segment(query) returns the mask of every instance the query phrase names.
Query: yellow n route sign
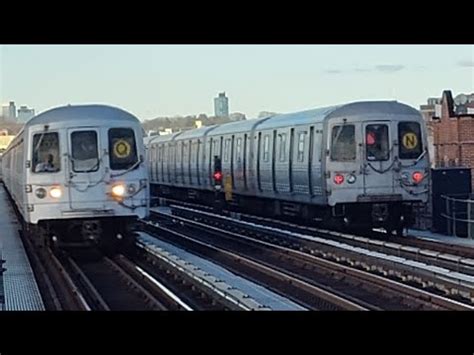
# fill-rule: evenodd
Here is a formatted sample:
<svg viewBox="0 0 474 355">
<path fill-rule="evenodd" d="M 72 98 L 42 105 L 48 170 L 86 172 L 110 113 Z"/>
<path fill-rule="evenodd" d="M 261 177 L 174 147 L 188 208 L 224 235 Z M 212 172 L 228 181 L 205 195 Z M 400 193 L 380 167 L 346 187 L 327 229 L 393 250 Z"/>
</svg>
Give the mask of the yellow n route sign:
<svg viewBox="0 0 474 355">
<path fill-rule="evenodd" d="M 402 143 L 405 148 L 409 150 L 411 150 L 417 147 L 418 145 L 418 139 L 416 134 L 411 132 L 407 132 L 409 133 L 405 133 L 402 139 Z"/>
</svg>

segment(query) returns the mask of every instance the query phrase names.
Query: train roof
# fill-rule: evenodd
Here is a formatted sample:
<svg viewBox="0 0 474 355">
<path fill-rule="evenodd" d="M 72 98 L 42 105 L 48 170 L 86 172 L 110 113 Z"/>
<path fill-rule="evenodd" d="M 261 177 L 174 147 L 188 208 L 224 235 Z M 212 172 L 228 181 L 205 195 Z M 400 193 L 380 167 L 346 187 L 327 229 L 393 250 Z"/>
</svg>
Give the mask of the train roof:
<svg viewBox="0 0 474 355">
<path fill-rule="evenodd" d="M 131 114 L 119 108 L 106 105 L 94 104 L 92 105 L 70 105 L 54 108 L 41 113 L 30 119 L 25 125 L 25 127 L 40 124 L 49 124 L 61 121 L 70 121 L 90 119 L 102 119 L 108 121 L 127 121 L 136 123 L 139 122 L 137 118 Z"/>
<path fill-rule="evenodd" d="M 175 139 L 174 138 L 182 134 L 184 132 L 177 132 L 173 133 L 164 135 L 159 135 L 151 137 L 151 139 L 146 143 L 144 144 L 151 144 L 155 143 L 171 141 Z"/>
<path fill-rule="evenodd" d="M 177 137 L 185 139 L 190 139 L 207 135 L 212 136 L 216 135 L 231 134 L 242 132 L 248 132 L 256 127 L 258 130 L 279 128 L 310 124 L 321 122 L 334 117 L 363 117 L 380 114 L 389 115 L 403 115 L 418 116 L 421 118 L 419 111 L 407 105 L 394 101 L 362 101 L 339 105 L 331 106 L 303 111 L 294 113 L 280 114 L 264 118 L 247 120 L 227 123 L 219 125 L 209 126 L 165 136 L 160 136 L 156 139 L 152 139 L 149 143 L 161 142 L 173 140 Z"/>
<path fill-rule="evenodd" d="M 258 125 L 257 129 L 271 129 L 281 127 L 294 126 L 322 122 L 329 118 L 342 116 L 351 117 L 373 115 L 379 114 L 400 115 L 420 115 L 417 110 L 404 104 L 394 101 L 366 101 L 362 102 L 355 102 L 347 104 L 318 108 L 295 113 L 281 114 L 273 116 L 268 120 Z"/>
<path fill-rule="evenodd" d="M 216 135 L 228 134 L 233 133 L 246 132 L 250 131 L 256 126 L 262 122 L 270 118 L 271 117 L 265 117 L 267 118 L 254 119 L 239 121 L 222 124 L 210 132 L 209 136 Z"/>
<path fill-rule="evenodd" d="M 198 138 L 204 136 L 211 131 L 212 131 L 217 127 L 219 127 L 219 125 L 214 125 L 210 126 L 204 126 L 196 129 L 186 130 L 188 131 L 183 131 L 179 137 L 179 139 L 189 139 Z"/>
</svg>

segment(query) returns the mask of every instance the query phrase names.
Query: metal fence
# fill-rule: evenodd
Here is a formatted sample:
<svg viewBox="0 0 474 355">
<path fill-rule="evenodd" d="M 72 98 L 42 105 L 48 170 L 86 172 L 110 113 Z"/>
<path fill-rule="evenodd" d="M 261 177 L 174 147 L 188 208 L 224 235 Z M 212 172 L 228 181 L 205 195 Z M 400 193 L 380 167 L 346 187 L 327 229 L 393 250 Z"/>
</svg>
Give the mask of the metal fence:
<svg viewBox="0 0 474 355">
<path fill-rule="evenodd" d="M 441 215 L 446 221 L 448 234 L 453 236 L 466 237 L 470 239 L 474 239 L 474 193 L 469 195 L 453 195 L 447 196 L 445 195 L 441 196 L 445 204 L 445 210 Z"/>
</svg>

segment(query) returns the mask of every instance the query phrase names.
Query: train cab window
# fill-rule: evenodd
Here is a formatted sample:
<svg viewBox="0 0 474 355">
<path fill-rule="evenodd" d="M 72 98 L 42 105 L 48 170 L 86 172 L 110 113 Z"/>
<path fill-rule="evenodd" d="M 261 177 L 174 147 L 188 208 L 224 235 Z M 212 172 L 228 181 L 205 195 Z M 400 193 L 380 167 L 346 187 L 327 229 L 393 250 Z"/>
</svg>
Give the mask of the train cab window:
<svg viewBox="0 0 474 355">
<path fill-rule="evenodd" d="M 134 131 L 128 128 L 111 128 L 108 133 L 109 141 L 110 163 L 110 168 L 113 170 L 122 170 L 129 169 L 137 165 L 138 161 Z"/>
<path fill-rule="evenodd" d="M 279 160 L 280 162 L 284 162 L 286 159 L 286 133 L 283 133 L 279 134 L 279 141 L 280 139 L 279 146 Z"/>
<path fill-rule="evenodd" d="M 97 133 L 94 131 L 77 131 L 71 133 L 71 144 L 72 168 L 74 172 L 84 173 L 97 171 L 99 168 L 99 162 L 97 137 Z"/>
<path fill-rule="evenodd" d="M 303 162 L 304 160 L 304 152 L 305 144 L 306 132 L 301 132 L 299 133 L 298 134 L 298 138 L 297 157 L 297 161 L 299 162 Z"/>
<path fill-rule="evenodd" d="M 331 141 L 331 151 L 330 156 L 332 161 L 354 161 L 356 157 L 355 129 L 354 125 L 349 125 L 344 125 L 334 126 L 332 130 Z"/>
<path fill-rule="evenodd" d="M 35 134 L 33 137 L 33 147 L 32 162 L 33 172 L 38 173 L 49 173 L 56 172 L 60 171 L 59 139 L 58 133 L 45 133 Z"/>
<path fill-rule="evenodd" d="M 366 126 L 366 159 L 369 161 L 385 161 L 389 159 L 390 154 L 389 145 L 388 126 L 384 124 L 372 124 Z"/>
<path fill-rule="evenodd" d="M 416 159 L 422 154 L 423 150 L 423 146 L 421 134 L 420 124 L 416 122 L 400 122 L 398 125 L 399 149 L 399 159 Z"/>
<path fill-rule="evenodd" d="M 265 135 L 264 138 L 263 156 L 263 161 L 268 162 L 269 160 L 269 135 Z"/>
</svg>

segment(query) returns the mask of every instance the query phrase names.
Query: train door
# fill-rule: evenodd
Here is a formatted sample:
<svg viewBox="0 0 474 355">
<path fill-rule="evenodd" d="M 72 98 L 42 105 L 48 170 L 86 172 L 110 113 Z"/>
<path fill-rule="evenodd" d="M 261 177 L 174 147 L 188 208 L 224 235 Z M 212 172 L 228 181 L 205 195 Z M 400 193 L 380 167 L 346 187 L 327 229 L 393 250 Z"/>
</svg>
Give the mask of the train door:
<svg viewBox="0 0 474 355">
<path fill-rule="evenodd" d="M 308 173 L 309 151 L 309 133 L 307 127 L 296 127 L 293 133 L 293 142 L 291 176 L 293 190 L 295 193 L 308 194 L 309 192 Z"/>
<path fill-rule="evenodd" d="M 104 181 L 106 168 L 103 159 L 105 155 L 106 149 L 102 149 L 100 142 L 100 132 L 99 128 L 74 128 L 68 129 L 68 159 L 69 163 L 66 171 L 68 183 L 69 202 L 71 209 L 75 209 L 100 208 L 101 201 L 104 209 L 107 195 L 107 187 Z"/>
<path fill-rule="evenodd" d="M 364 169 L 363 179 L 364 193 L 370 195 L 394 193 L 394 183 L 392 167 L 394 163 L 393 144 L 393 138 L 390 128 L 390 122 L 386 121 L 372 121 L 368 122 L 363 122 L 362 126 L 364 141 L 364 148 L 361 152 Z"/>
<path fill-rule="evenodd" d="M 281 130 L 277 132 L 276 139 L 276 146 L 274 158 L 274 170 L 275 188 L 277 192 L 290 192 L 289 173 L 289 160 L 290 143 L 289 134 L 288 130 Z"/>
</svg>

